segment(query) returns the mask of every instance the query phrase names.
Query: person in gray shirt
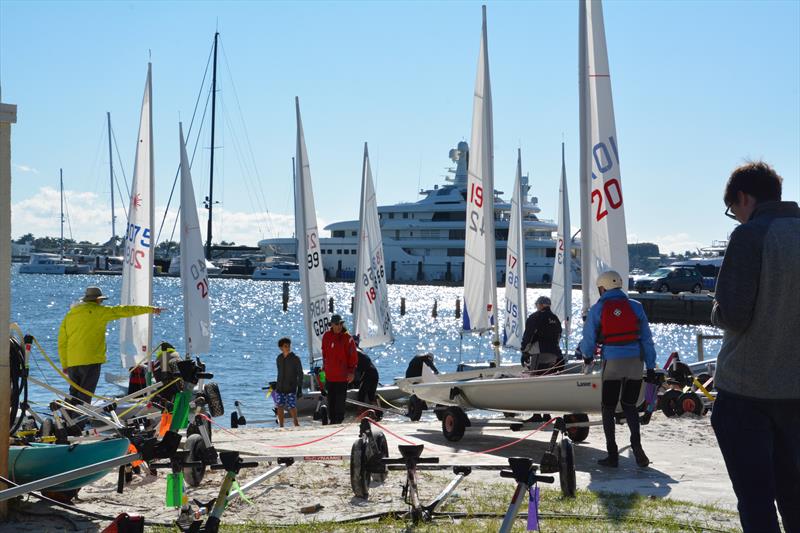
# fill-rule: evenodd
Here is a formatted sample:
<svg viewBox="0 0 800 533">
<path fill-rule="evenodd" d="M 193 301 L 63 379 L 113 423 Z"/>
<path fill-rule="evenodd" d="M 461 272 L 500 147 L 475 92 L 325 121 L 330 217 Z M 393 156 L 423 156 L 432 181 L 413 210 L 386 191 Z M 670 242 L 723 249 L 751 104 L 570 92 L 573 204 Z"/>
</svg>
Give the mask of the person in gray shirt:
<svg viewBox="0 0 800 533">
<path fill-rule="evenodd" d="M 738 502 L 740 519 L 744 532 L 780 532 L 775 503 L 787 532 L 800 532 L 800 356 L 797 339 L 800 329 L 800 209 L 796 202 L 781 202 L 782 178 L 765 162 L 752 162 L 735 169 L 728 180 L 724 194 L 725 214 L 741 223 L 731 234 L 717 282 L 711 322 L 724 331 L 723 343 L 718 356 L 715 377 L 717 392 L 711 420 Z"/>
<path fill-rule="evenodd" d="M 278 345 L 281 351 L 276 360 L 278 374 L 274 392 L 275 396 L 276 410 L 279 426 L 284 427 L 285 410 L 288 410 L 295 426 L 299 426 L 299 421 L 297 416 L 296 399 L 302 395 L 303 372 L 301 360 L 291 350 L 291 340 L 285 336 L 278 341 Z"/>
</svg>

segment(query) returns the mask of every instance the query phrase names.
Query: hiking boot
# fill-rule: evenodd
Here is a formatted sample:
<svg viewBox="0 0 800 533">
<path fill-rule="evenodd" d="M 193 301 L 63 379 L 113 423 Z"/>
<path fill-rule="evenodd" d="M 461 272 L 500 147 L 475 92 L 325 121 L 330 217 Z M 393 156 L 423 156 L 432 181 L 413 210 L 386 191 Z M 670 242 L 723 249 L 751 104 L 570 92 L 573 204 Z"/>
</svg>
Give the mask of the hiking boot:
<svg viewBox="0 0 800 533">
<path fill-rule="evenodd" d="M 649 459 L 641 446 L 632 446 L 632 450 L 637 464 L 639 467 L 643 468 L 647 467 L 650 463 Z"/>
<path fill-rule="evenodd" d="M 598 465 L 605 467 L 618 468 L 618 454 L 610 454 L 605 458 L 601 459 L 597 461 Z"/>
</svg>

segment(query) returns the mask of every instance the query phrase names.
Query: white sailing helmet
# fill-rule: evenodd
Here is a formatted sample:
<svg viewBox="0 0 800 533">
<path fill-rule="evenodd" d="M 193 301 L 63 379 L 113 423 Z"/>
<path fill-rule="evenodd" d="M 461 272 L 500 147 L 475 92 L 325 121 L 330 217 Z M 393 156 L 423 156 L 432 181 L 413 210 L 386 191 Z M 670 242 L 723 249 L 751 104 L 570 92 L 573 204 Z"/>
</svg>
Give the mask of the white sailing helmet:
<svg viewBox="0 0 800 533">
<path fill-rule="evenodd" d="M 598 288 L 602 288 L 609 290 L 616 288 L 622 288 L 622 279 L 621 275 L 617 272 L 613 270 L 608 270 L 599 274 L 596 284 Z"/>
</svg>

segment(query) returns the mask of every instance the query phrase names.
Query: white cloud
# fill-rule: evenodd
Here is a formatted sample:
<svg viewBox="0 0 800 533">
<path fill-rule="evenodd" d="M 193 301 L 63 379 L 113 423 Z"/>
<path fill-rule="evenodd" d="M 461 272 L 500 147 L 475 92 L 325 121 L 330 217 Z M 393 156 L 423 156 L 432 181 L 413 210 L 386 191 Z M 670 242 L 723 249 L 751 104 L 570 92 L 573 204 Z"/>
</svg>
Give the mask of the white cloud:
<svg viewBox="0 0 800 533">
<path fill-rule="evenodd" d="M 708 245 L 693 239 L 686 233 L 679 233 L 675 234 L 660 236 L 653 239 L 658 246 L 661 253 L 668 253 L 673 252 L 678 253 L 682 253 L 688 250 L 693 252 L 702 247 Z"/>
<path fill-rule="evenodd" d="M 213 242 L 225 241 L 254 246 L 260 239 L 275 237 L 291 237 L 294 233 L 294 216 L 290 214 L 260 212 L 256 213 L 229 211 L 222 207 L 214 207 Z M 65 235 L 79 241 L 106 242 L 111 236 L 111 219 L 107 202 L 92 192 L 65 191 L 65 214 L 69 216 L 65 224 Z M 43 187 L 33 196 L 12 204 L 12 235 L 16 238 L 29 232 L 36 236 L 58 236 L 60 232 L 59 218 L 60 206 L 59 190 L 49 187 Z M 160 240 L 169 240 L 179 211 L 173 206 L 164 218 L 164 206 L 157 206 L 153 234 L 157 235 L 163 217 L 164 221 Z M 126 222 L 123 209 L 117 205 L 116 232 L 123 235 Z M 199 207 L 198 215 L 204 240 L 205 234 L 207 211 Z M 177 240 L 179 233 L 177 227 L 172 239 Z M 320 219 L 318 227 L 323 228 L 326 222 Z"/>
<path fill-rule="evenodd" d="M 36 168 L 25 165 L 15 164 L 11 165 L 17 170 L 21 172 L 31 173 L 38 174 L 39 172 Z"/>
</svg>

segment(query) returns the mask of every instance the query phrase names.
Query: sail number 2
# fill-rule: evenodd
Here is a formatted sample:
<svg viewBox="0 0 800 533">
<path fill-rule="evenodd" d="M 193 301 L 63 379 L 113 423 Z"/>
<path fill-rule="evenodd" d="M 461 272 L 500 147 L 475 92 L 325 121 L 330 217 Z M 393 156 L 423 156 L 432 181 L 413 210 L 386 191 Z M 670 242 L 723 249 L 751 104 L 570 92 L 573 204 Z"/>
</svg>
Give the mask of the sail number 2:
<svg viewBox="0 0 800 533">
<path fill-rule="evenodd" d="M 190 271 L 192 278 L 196 283 L 196 288 L 200 293 L 203 299 L 207 298 L 208 294 L 208 280 L 206 274 L 205 259 L 198 259 L 196 263 L 190 266 Z"/>
<path fill-rule="evenodd" d="M 598 222 L 608 215 L 609 209 L 615 210 L 621 207 L 623 203 L 622 189 L 618 178 L 614 177 L 609 179 L 601 179 L 602 186 L 591 191 L 591 203 L 596 205 L 595 217 Z M 603 142 L 597 143 L 592 150 L 593 161 L 597 174 L 592 170 L 592 181 L 612 170 L 618 162 L 618 154 L 616 141 L 612 135 L 608 137 L 608 146 Z"/>
</svg>

